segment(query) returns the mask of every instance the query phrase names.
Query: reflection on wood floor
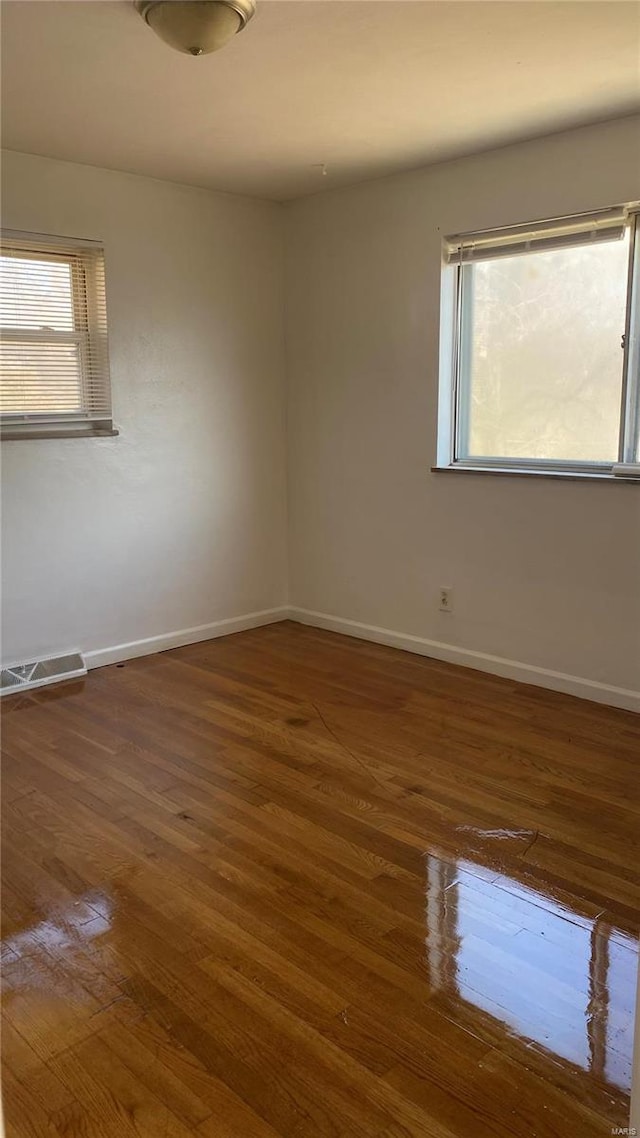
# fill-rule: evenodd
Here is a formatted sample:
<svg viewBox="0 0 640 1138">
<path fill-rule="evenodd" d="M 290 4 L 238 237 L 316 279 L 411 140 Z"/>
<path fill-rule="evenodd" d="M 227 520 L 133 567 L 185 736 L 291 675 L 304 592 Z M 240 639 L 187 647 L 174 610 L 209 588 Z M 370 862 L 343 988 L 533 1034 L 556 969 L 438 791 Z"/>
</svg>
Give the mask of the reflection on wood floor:
<svg viewBox="0 0 640 1138">
<path fill-rule="evenodd" d="M 4 702 L 4 1097 L 8 1138 L 37 1136 L 256 1138 L 542 1138 L 605 1135 L 628 1122 L 632 1020 L 638 947 L 640 719 L 634 715 L 297 625 L 285 623 L 91 672 L 88 679 Z"/>
</svg>

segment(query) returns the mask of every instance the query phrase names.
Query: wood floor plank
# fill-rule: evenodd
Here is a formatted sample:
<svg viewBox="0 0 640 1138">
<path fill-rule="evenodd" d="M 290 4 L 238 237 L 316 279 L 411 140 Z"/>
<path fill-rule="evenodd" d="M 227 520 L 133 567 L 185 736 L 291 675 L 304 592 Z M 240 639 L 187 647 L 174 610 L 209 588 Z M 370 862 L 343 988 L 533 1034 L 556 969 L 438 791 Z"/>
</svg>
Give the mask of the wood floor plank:
<svg viewBox="0 0 640 1138">
<path fill-rule="evenodd" d="M 7 1138 L 185 1138 L 518 1138 L 604 1135 L 627 1123 L 640 907 L 640 718 L 627 713 L 349 638 L 285 622 L 91 672 L 86 680 L 4 700 L 3 891 L 3 1059 Z"/>
<path fill-rule="evenodd" d="M 151 1091 L 147 1080 L 143 1081 L 122 1062 L 115 1051 L 108 1047 L 101 1035 L 97 1034 L 80 1044 L 69 1048 L 51 1060 L 52 1071 L 69 1087 L 73 1087 L 78 1103 L 69 1113 L 78 1120 L 71 1123 L 65 1108 L 54 1115 L 54 1124 L 59 1125 L 64 1117 L 67 1133 L 77 1131 L 80 1118 L 87 1131 L 98 1138 L 116 1138 L 135 1134 L 139 1138 L 186 1138 L 193 1130 L 184 1125 L 162 1100 Z"/>
</svg>

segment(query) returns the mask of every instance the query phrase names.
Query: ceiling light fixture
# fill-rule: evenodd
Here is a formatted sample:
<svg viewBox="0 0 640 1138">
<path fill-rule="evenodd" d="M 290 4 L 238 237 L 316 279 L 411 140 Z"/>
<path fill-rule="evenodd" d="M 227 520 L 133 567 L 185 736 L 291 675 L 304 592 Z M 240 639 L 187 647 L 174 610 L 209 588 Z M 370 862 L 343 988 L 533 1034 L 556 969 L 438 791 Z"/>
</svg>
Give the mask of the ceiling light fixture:
<svg viewBox="0 0 640 1138">
<path fill-rule="evenodd" d="M 219 49 L 238 32 L 244 28 L 255 12 L 255 0 L 134 0 L 135 7 L 145 21 L 160 38 L 178 51 L 196 56 L 207 54 Z"/>
</svg>

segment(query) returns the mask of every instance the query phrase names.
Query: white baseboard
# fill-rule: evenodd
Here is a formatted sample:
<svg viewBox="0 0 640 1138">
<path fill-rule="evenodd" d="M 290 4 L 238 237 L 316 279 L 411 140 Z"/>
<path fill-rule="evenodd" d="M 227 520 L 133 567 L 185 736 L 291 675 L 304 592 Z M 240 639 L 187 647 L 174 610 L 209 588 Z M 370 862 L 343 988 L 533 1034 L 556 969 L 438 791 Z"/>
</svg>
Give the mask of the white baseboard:
<svg viewBox="0 0 640 1138">
<path fill-rule="evenodd" d="M 91 669 L 211 639 L 289 619 L 299 623 L 321 628 L 497 675 L 509 679 L 561 692 L 589 700 L 640 713 L 640 692 L 617 687 L 580 677 L 420 637 L 296 607 L 280 607 L 239 616 L 84 653 L 87 668 Z"/>
<path fill-rule="evenodd" d="M 325 614 L 294 607 L 288 611 L 289 620 L 397 648 L 417 654 L 486 672 L 527 684 L 539 686 L 593 701 L 640 713 L 640 692 L 617 687 L 580 677 L 452 645 Z"/>
<path fill-rule="evenodd" d="M 285 605 L 277 608 L 261 611 L 159 635 L 148 638 L 83 653 L 88 669 L 104 666 L 190 644 L 204 641 L 288 619 L 289 610 Z"/>
</svg>

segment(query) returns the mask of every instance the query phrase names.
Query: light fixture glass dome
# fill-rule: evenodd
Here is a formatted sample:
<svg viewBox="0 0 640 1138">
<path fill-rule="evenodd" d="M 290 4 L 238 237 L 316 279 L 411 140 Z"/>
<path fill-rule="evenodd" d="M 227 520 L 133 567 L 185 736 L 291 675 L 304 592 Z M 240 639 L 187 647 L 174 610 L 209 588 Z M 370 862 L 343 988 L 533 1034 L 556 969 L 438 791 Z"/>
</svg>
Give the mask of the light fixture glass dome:
<svg viewBox="0 0 640 1138">
<path fill-rule="evenodd" d="M 135 0 L 135 6 L 147 23 L 159 37 L 176 50 L 196 56 L 210 53 L 220 48 L 238 32 L 242 30 L 255 11 L 255 0 Z"/>
</svg>

